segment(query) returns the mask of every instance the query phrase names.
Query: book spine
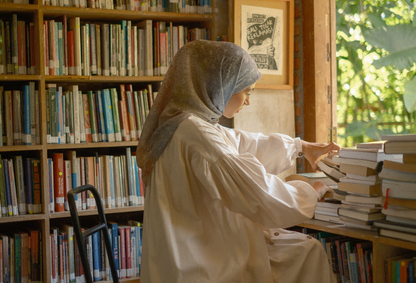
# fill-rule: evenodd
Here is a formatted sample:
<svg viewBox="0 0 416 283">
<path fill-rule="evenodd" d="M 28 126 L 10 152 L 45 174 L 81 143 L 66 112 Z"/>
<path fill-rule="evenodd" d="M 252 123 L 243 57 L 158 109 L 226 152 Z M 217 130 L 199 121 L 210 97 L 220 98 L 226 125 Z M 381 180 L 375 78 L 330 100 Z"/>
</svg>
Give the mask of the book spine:
<svg viewBox="0 0 416 283">
<path fill-rule="evenodd" d="M 22 143 L 22 104 L 21 91 L 17 90 L 14 90 L 13 93 L 13 139 L 14 145 L 21 145 Z"/>
<path fill-rule="evenodd" d="M 29 85 L 25 85 L 23 91 L 23 103 L 22 101 L 23 107 L 23 126 L 22 137 L 22 141 L 24 145 L 31 145 L 32 140 L 31 131 L 32 133 L 31 126 L 31 111 L 30 106 L 31 100 L 30 91 L 30 87 Z"/>
<path fill-rule="evenodd" d="M 13 216 L 19 215 L 19 210 L 18 195 L 14 170 L 14 166 L 13 159 L 9 159 L 11 160 L 8 160 L 8 167 L 9 179 L 11 195 L 13 212 Z"/>
<path fill-rule="evenodd" d="M 109 89 L 104 89 L 102 92 L 103 111 L 104 113 L 105 122 L 105 126 L 108 142 L 114 142 L 115 140 L 114 120 L 112 107 L 110 91 Z"/>
<path fill-rule="evenodd" d="M 32 176 L 32 163 L 31 158 L 25 158 L 25 168 L 24 172 L 25 176 L 24 182 L 26 191 L 26 201 L 27 211 L 30 215 L 34 213 L 33 207 L 34 207 L 33 195 Z"/>
<path fill-rule="evenodd" d="M 9 172 L 8 165 L 8 160 L 4 159 L 3 162 L 4 173 L 5 187 L 7 202 L 8 216 L 13 216 L 13 209 L 12 194 L 10 186 Z"/>
<path fill-rule="evenodd" d="M 14 140 L 13 121 L 13 104 L 12 91 L 4 91 L 4 103 L 5 115 L 6 141 L 6 145 L 11 146 L 14 144 Z"/>
<path fill-rule="evenodd" d="M 96 96 L 97 100 L 97 110 L 99 119 L 99 123 L 96 124 L 100 124 L 101 132 L 101 140 L 102 142 L 106 142 L 108 141 L 107 137 L 105 119 L 105 114 L 103 100 L 103 96 L 102 92 L 104 91 L 98 91 Z"/>
<path fill-rule="evenodd" d="M 1 213 L 2 217 L 6 217 L 8 214 L 8 206 L 7 201 L 6 188 L 4 172 L 3 160 L 0 154 L 0 193 L 1 209 Z"/>
<path fill-rule="evenodd" d="M 122 141 L 121 130 L 120 123 L 120 119 L 118 103 L 118 96 L 117 91 L 115 88 L 111 88 L 110 91 L 111 103 L 112 107 L 111 107 L 113 114 L 114 125 L 115 141 Z"/>
<path fill-rule="evenodd" d="M 34 201 L 33 210 L 35 214 L 43 212 L 42 211 L 41 188 L 40 173 L 40 160 L 31 158 L 32 176 L 33 196 L 33 203 Z"/>
<path fill-rule="evenodd" d="M 85 129 L 86 141 L 87 143 L 91 143 L 93 141 L 92 138 L 91 119 L 90 111 L 89 108 L 90 108 L 88 99 L 88 95 L 85 93 L 83 94 L 82 95 L 83 108 L 84 120 Z"/>
<path fill-rule="evenodd" d="M 96 108 L 95 97 L 95 93 L 91 91 L 88 91 L 87 93 L 88 99 L 89 109 L 91 125 L 91 131 L 92 141 L 94 142 L 98 142 L 98 129 L 96 116 Z"/>
<path fill-rule="evenodd" d="M 54 189 L 54 181 L 53 177 L 54 171 L 54 166 L 52 158 L 48 158 L 48 179 L 49 197 L 49 209 L 50 213 L 54 213 L 55 211 Z"/>
<path fill-rule="evenodd" d="M 126 91 L 126 97 L 127 113 L 129 124 L 131 140 L 138 140 L 137 129 L 136 118 L 135 109 L 133 101 L 133 92 L 131 91 Z"/>
<path fill-rule="evenodd" d="M 36 96 L 35 83 L 33 82 L 29 82 L 29 98 L 25 97 L 25 103 L 28 103 L 29 105 L 28 107 L 30 112 L 31 113 L 27 115 L 30 117 L 30 143 L 34 145 L 38 144 L 37 143 L 36 132 L 37 125 L 36 124 Z"/>
</svg>

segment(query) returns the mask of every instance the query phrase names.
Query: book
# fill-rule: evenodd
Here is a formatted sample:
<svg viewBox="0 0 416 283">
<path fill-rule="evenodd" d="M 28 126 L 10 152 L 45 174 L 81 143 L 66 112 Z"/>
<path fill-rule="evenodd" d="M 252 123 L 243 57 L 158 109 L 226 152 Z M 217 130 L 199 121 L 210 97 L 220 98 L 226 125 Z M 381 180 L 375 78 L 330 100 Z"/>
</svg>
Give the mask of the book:
<svg viewBox="0 0 416 283">
<path fill-rule="evenodd" d="M 332 159 L 339 164 L 340 164 L 340 167 L 343 164 L 355 165 L 364 166 L 373 169 L 377 171 L 380 171 L 383 164 L 382 162 L 372 161 L 358 159 L 352 158 L 343 158 L 338 156 L 334 156 Z"/>
<path fill-rule="evenodd" d="M 354 210 L 362 212 L 371 213 L 380 212 L 382 208 L 381 206 L 371 207 L 363 205 L 356 205 L 349 203 L 342 203 L 340 207 L 346 209 Z"/>
<path fill-rule="evenodd" d="M 380 196 L 373 197 L 369 196 L 359 195 L 348 194 L 345 198 L 345 201 L 362 204 L 372 204 L 381 205 L 382 203 L 382 197 Z"/>
<path fill-rule="evenodd" d="M 384 141 L 416 141 L 416 134 L 385 134 L 387 135 L 382 135 L 381 138 Z"/>
<path fill-rule="evenodd" d="M 378 162 L 386 160 L 402 160 L 402 156 L 398 154 L 397 155 L 384 153 L 383 151 L 379 149 L 365 148 L 341 148 L 339 151 L 339 157 L 344 158 L 351 158 L 355 159 L 373 161 Z"/>
<path fill-rule="evenodd" d="M 382 236 L 394 238 L 407 241 L 414 242 L 416 243 L 416 235 L 414 234 L 413 234 L 391 230 L 383 228 L 382 228 L 380 229 L 379 230 L 379 235 Z"/>
<path fill-rule="evenodd" d="M 154 66 L 153 65 L 153 44 L 151 39 L 153 38 L 153 25 L 152 20 L 146 20 L 139 22 L 137 25 L 139 29 L 140 30 L 144 30 L 144 40 L 145 38 L 144 47 L 144 75 L 147 76 L 152 76 L 154 75 L 153 70 Z"/>
<path fill-rule="evenodd" d="M 27 206 L 26 201 L 26 193 L 24 183 L 24 174 L 23 163 L 23 159 L 21 155 L 16 155 L 18 156 L 13 156 L 14 172 L 14 176 L 15 184 L 17 195 L 18 203 L 19 215 L 23 215 L 27 213 L 26 206 Z"/>
<path fill-rule="evenodd" d="M 322 172 L 323 172 L 330 178 L 336 182 L 339 182 L 339 179 L 346 176 L 345 175 L 345 174 L 341 172 L 335 167 L 328 165 L 321 160 L 319 161 L 318 161 L 317 165 Z"/>
<path fill-rule="evenodd" d="M 367 213 L 350 209 L 348 209 L 340 208 L 339 210 L 338 208 L 338 213 L 340 216 L 344 216 L 361 220 L 366 221 L 368 221 L 380 219 L 384 219 L 385 216 L 381 213 Z"/>
<path fill-rule="evenodd" d="M 382 170 L 379 174 L 379 177 L 384 179 L 388 179 L 393 180 L 407 182 L 416 182 L 416 173 L 405 172 L 397 170 L 391 169 L 385 167 L 384 166 Z"/>
<path fill-rule="evenodd" d="M 326 185 L 334 185 L 337 183 L 325 175 L 325 173 L 321 172 L 313 172 L 311 173 L 303 173 L 293 174 L 286 177 L 285 180 L 286 182 L 294 180 L 299 180 L 312 184 L 317 181 L 324 183 Z"/>
<path fill-rule="evenodd" d="M 381 186 L 380 184 L 372 185 L 356 184 L 352 183 L 344 183 L 340 182 L 339 184 L 338 182 L 338 188 L 340 191 L 344 191 L 349 193 L 370 196 L 381 196 Z"/>
<path fill-rule="evenodd" d="M 395 198 L 412 199 L 416 199 L 416 182 L 407 182 L 388 179 L 383 179 L 381 185 L 382 194 L 385 198 L 387 194 L 387 189 L 388 191 L 388 196 L 391 197 Z"/>
<path fill-rule="evenodd" d="M 120 119 L 118 101 L 118 96 L 117 91 L 115 88 L 111 88 L 110 91 L 111 104 L 111 108 L 113 116 L 114 132 L 115 137 L 115 141 L 122 141 L 121 128 L 120 123 Z"/>
<path fill-rule="evenodd" d="M 369 142 L 357 143 L 356 146 L 357 149 L 362 149 L 360 148 L 367 149 L 383 149 L 384 147 L 385 140 L 380 140 L 382 141 L 375 141 Z"/>
<path fill-rule="evenodd" d="M 396 207 L 390 206 L 387 207 L 383 206 L 382 213 L 386 215 L 387 216 L 394 216 L 416 220 L 416 211 L 415 209 L 411 209 L 399 206 L 394 206 Z"/>
<path fill-rule="evenodd" d="M 346 174 L 352 174 L 365 177 L 375 175 L 377 174 L 377 171 L 374 169 L 365 166 L 346 164 L 340 164 L 340 171 Z"/>
<path fill-rule="evenodd" d="M 389 221 L 387 220 L 376 220 L 378 221 L 374 221 L 373 225 L 380 228 L 384 228 L 386 229 L 398 231 L 406 233 L 416 234 L 416 226 L 407 225 Z"/>
<path fill-rule="evenodd" d="M 387 160 L 383 162 L 383 168 L 395 170 L 405 172 L 412 173 L 416 173 L 416 164 L 402 163 L 400 162 L 390 161 Z"/>
<path fill-rule="evenodd" d="M 314 218 L 317 220 L 325 221 L 328 222 L 341 223 L 339 216 L 326 215 L 324 214 L 315 213 Z"/>
<path fill-rule="evenodd" d="M 64 173 L 64 164 L 63 153 L 53 153 L 52 158 L 54 166 L 53 167 L 54 196 L 55 208 L 55 212 L 62 212 L 65 210 L 64 206 L 65 200 L 65 196 Z"/>
<path fill-rule="evenodd" d="M 380 180 L 377 175 L 373 175 L 368 177 L 362 177 L 354 175 L 355 176 L 349 175 L 345 176 L 347 177 L 343 177 L 339 179 L 340 184 L 341 183 L 358 184 L 369 185 L 373 185 L 380 184 Z"/>
<path fill-rule="evenodd" d="M 416 209 L 416 199 L 410 199 L 394 198 L 389 196 L 388 198 L 384 197 L 383 196 L 382 203 L 385 205 L 383 206 L 388 206 L 390 205 L 395 206 L 399 206 L 407 208 Z"/>
</svg>

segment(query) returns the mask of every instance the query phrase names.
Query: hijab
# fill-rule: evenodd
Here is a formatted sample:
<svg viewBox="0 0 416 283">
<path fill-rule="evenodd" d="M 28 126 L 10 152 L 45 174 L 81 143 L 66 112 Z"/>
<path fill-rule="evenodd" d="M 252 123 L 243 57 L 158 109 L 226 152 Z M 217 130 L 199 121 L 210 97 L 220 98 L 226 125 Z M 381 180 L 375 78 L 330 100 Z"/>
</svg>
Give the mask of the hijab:
<svg viewBox="0 0 416 283">
<path fill-rule="evenodd" d="M 261 76 L 252 57 L 238 45 L 228 42 L 197 40 L 186 44 L 180 49 L 175 56 L 172 64 L 169 68 L 155 101 L 147 117 L 141 134 L 136 152 L 138 166 L 142 169 L 143 179 L 146 184 L 155 163 L 163 152 L 178 126 L 186 118 L 191 115 L 195 115 L 211 123 L 217 123 L 223 112 L 231 96 L 245 89 L 255 83 Z"/>
</svg>

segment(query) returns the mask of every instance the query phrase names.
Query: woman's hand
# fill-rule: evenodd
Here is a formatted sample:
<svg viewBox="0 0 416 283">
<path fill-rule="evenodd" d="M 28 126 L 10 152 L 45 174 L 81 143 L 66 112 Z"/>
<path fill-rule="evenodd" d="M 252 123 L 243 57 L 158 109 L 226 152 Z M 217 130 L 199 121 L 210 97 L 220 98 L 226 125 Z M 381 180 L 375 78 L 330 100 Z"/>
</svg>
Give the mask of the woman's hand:
<svg viewBox="0 0 416 283">
<path fill-rule="evenodd" d="M 322 183 L 323 182 L 316 181 L 311 185 L 315 190 L 317 194 L 317 200 L 319 201 L 324 195 L 324 194 L 329 191 L 332 192 L 334 191 L 329 187 Z"/>
<path fill-rule="evenodd" d="M 325 143 L 315 143 L 307 142 L 302 140 L 302 149 L 304 156 L 309 162 L 314 170 L 318 169 L 317 168 L 317 163 L 321 156 L 328 153 L 328 152 L 335 151 L 339 150 L 341 148 L 334 142 L 329 144 Z"/>
</svg>

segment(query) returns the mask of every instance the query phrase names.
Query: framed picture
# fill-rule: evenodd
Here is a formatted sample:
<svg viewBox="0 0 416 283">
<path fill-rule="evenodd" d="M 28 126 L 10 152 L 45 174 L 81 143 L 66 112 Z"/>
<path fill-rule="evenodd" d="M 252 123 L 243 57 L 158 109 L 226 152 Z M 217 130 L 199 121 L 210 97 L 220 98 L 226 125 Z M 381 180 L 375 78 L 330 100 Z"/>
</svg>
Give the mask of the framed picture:
<svg viewBox="0 0 416 283">
<path fill-rule="evenodd" d="M 293 89 L 294 23 L 294 0 L 234 0 L 232 9 L 231 10 L 233 22 L 231 40 L 244 49 L 253 57 L 262 75 L 255 88 L 266 89 Z"/>
</svg>

